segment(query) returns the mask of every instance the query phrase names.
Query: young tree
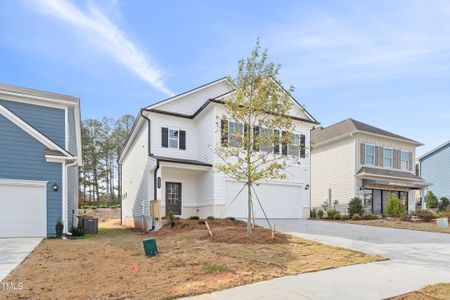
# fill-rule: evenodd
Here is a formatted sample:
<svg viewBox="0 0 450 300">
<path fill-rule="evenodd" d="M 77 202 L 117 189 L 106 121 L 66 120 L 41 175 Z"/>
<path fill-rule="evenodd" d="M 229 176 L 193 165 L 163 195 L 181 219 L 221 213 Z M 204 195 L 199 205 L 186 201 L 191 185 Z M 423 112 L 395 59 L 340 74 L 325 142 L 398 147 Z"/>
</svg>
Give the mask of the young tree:
<svg viewBox="0 0 450 300">
<path fill-rule="evenodd" d="M 430 189 L 426 194 L 426 198 L 425 201 L 428 209 L 429 208 L 437 208 L 438 206 L 438 199 Z"/>
<path fill-rule="evenodd" d="M 256 183 L 262 180 L 275 179 L 282 179 L 286 177 L 285 169 L 289 164 L 299 162 L 296 158 L 300 152 L 300 140 L 294 141 L 292 133 L 295 127 L 289 113 L 292 106 L 292 87 L 285 91 L 278 80 L 280 66 L 267 61 L 267 50 L 262 50 L 258 39 L 255 48 L 249 58 L 240 60 L 238 66 L 238 73 L 235 79 L 229 78 L 235 87 L 235 91 L 224 103 L 226 114 L 222 116 L 221 125 L 222 142 L 215 152 L 222 160 L 215 165 L 218 171 L 245 184 L 247 189 L 247 231 L 250 236 L 252 232 L 251 222 L 253 211 L 252 191 Z M 288 143 L 293 144 L 288 153 Z M 280 152 L 280 143 L 282 147 Z"/>
</svg>

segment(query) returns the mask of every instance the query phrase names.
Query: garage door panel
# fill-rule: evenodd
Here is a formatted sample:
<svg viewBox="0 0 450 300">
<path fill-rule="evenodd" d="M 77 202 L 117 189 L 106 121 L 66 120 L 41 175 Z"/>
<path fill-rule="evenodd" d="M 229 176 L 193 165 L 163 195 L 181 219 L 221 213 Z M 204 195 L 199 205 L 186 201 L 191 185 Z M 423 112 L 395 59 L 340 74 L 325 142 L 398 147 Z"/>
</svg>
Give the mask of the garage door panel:
<svg viewBox="0 0 450 300">
<path fill-rule="evenodd" d="M 4 182 L 0 182 L 0 237 L 42 237 L 46 236 L 47 227 L 46 212 L 46 186 L 43 184 L 31 184 L 30 182 L 22 181 L 22 184 Z"/>
<path fill-rule="evenodd" d="M 261 184 L 254 187 L 264 210 L 269 218 L 298 218 L 302 217 L 303 206 L 305 206 L 302 190 L 300 186 L 273 184 Z M 226 190 L 225 194 L 226 202 L 226 210 L 224 215 L 240 218 L 245 218 L 247 215 L 247 189 L 244 189 L 238 197 L 232 202 L 233 199 L 242 188 L 243 184 L 238 182 L 227 181 L 226 184 Z M 256 218 L 264 218 L 264 214 L 255 196 L 253 196 L 254 210 Z"/>
</svg>

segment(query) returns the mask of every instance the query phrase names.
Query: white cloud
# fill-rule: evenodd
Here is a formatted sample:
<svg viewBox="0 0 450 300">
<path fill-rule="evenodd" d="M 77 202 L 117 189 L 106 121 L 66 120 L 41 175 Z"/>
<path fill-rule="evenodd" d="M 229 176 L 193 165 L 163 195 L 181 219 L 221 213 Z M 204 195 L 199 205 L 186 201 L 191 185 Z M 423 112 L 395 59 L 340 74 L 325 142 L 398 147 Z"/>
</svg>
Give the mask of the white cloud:
<svg viewBox="0 0 450 300">
<path fill-rule="evenodd" d="M 173 93 L 165 84 L 161 78 L 161 71 L 149 57 L 134 43 L 127 37 L 125 33 L 114 24 L 95 6 L 90 6 L 88 12 L 84 12 L 79 8 L 66 0 L 35 0 L 35 7 L 39 12 L 49 15 L 66 23 L 79 30 L 83 31 L 86 35 L 86 39 L 92 42 L 93 44 L 107 52 L 115 59 L 127 68 L 152 86 L 157 90 L 168 95 L 173 95 Z"/>
</svg>

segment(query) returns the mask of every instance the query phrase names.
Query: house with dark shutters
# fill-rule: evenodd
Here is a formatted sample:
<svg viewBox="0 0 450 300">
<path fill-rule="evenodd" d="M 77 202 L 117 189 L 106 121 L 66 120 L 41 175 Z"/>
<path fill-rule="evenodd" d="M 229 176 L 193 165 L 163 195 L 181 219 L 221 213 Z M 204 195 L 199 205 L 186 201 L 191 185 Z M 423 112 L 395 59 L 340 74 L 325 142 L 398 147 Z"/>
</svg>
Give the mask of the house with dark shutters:
<svg viewBox="0 0 450 300">
<path fill-rule="evenodd" d="M 338 200 L 337 209 L 345 213 L 349 200 L 354 197 L 359 197 L 364 200 L 365 211 L 369 213 L 382 214 L 390 193 L 396 194 L 403 202 L 408 211 L 414 211 L 416 207 L 416 191 L 427 187 L 428 183 L 415 174 L 415 159 L 416 147 L 424 145 L 422 143 L 353 119 L 347 119 L 325 128 L 317 127 L 311 133 L 311 204 L 312 208 L 319 208 L 324 204 L 332 207 L 334 202 Z"/>
<path fill-rule="evenodd" d="M 209 216 L 222 217 L 231 216 L 239 218 L 247 216 L 247 203 L 244 193 L 232 201 L 244 184 L 215 171 L 215 163 L 219 160 L 214 150 L 218 146 L 234 147 L 236 143 L 232 133 L 236 130 L 244 130 L 244 125 L 222 117 L 227 114 L 223 103 L 233 95 L 235 89 L 226 77 L 146 107 L 141 110 L 122 152 L 119 159 L 121 172 L 122 222 L 130 226 L 144 228 L 158 227 L 158 220 L 169 212 L 182 217 L 199 216 L 203 218 Z M 309 150 L 310 131 L 317 122 L 294 98 L 290 115 L 296 127 L 292 140 L 289 144 L 274 145 L 273 149 L 274 155 L 298 156 L 300 162 L 288 168 L 286 179 L 263 182 L 256 187 L 258 194 L 269 217 L 274 218 L 309 218 L 310 204 L 309 194 L 310 176 Z M 262 211 L 255 207 L 255 217 L 263 217 Z"/>
</svg>

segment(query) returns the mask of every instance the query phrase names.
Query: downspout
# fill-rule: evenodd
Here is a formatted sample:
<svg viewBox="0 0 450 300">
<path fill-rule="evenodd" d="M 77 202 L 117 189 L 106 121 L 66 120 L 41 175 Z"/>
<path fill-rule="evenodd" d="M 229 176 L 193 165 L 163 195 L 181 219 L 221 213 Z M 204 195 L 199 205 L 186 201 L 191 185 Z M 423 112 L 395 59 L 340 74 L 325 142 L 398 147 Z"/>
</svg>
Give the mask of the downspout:
<svg viewBox="0 0 450 300">
<path fill-rule="evenodd" d="M 151 156 L 151 119 L 144 115 L 143 112 L 145 110 L 141 109 L 141 115 L 146 121 L 147 119 L 148 129 L 148 140 L 147 138 L 148 144 L 148 156 Z M 154 200 L 156 200 L 157 190 L 157 185 L 156 175 L 159 168 L 159 160 L 157 160 L 157 165 L 154 172 Z M 148 231 L 152 231 L 155 230 L 155 226 L 152 219 L 152 228 Z"/>
</svg>

